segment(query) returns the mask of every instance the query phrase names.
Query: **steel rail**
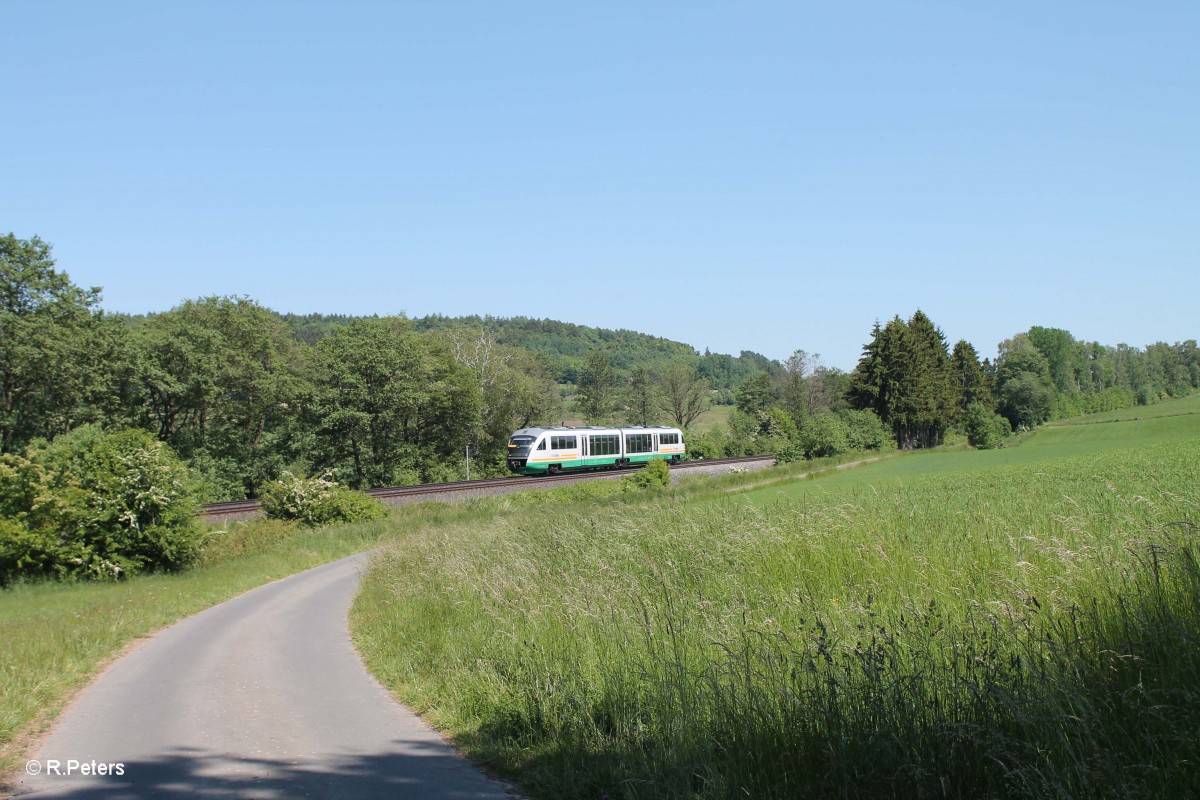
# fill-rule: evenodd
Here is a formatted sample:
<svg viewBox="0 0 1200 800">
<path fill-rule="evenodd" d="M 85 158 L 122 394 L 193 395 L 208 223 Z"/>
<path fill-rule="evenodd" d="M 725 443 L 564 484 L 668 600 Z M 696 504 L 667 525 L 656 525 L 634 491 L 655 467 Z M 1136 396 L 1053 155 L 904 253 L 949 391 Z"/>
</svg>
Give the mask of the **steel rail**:
<svg viewBox="0 0 1200 800">
<path fill-rule="evenodd" d="M 579 482 L 584 480 L 616 477 L 635 468 L 624 468 L 561 473 L 557 475 L 535 476 L 513 476 L 462 481 L 368 489 L 365 493 L 382 501 L 395 500 L 407 497 L 432 496 L 493 489 L 502 487 L 514 489 L 522 487 L 531 488 L 551 484 Z M 235 500 L 207 504 L 203 506 L 199 515 L 205 522 L 214 522 L 234 518 L 243 519 L 257 516 L 262 512 L 259 500 Z M 755 463 L 774 459 L 773 455 L 754 456 L 681 462 L 671 466 L 672 470 L 684 471 L 688 469 L 745 463 Z"/>
</svg>

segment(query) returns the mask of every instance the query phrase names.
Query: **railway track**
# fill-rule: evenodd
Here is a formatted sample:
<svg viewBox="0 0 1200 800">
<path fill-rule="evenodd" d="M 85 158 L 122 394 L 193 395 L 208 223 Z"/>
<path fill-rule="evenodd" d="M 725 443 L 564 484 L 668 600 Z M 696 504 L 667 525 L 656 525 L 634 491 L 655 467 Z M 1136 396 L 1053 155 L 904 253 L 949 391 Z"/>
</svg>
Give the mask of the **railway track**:
<svg viewBox="0 0 1200 800">
<path fill-rule="evenodd" d="M 588 480 L 617 478 L 629 473 L 629 469 L 585 472 L 533 477 L 516 476 L 444 483 L 367 489 L 365 493 L 389 505 L 397 506 L 418 500 L 449 499 L 477 495 L 500 493 L 532 488 L 539 488 Z M 205 522 L 215 523 L 254 518 L 261 514 L 261 506 L 258 500 L 240 500 L 206 504 L 199 514 Z M 672 472 L 684 472 L 695 469 L 718 469 L 743 465 L 769 466 L 775 462 L 772 455 L 683 462 L 671 467 Z"/>
</svg>

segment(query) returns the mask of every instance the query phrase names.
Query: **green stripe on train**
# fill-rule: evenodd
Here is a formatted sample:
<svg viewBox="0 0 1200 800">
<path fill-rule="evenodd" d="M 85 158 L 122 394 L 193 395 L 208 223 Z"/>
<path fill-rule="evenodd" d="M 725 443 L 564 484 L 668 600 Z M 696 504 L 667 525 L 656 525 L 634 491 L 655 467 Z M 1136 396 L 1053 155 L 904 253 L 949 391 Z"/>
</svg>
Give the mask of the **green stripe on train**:
<svg viewBox="0 0 1200 800">
<path fill-rule="evenodd" d="M 544 472 L 553 465 L 562 469 L 572 469 L 615 465 L 619 459 L 615 456 L 610 457 L 577 459 L 563 461 L 531 462 L 526 463 L 524 470 Z M 674 454 L 637 454 L 626 457 L 630 463 L 643 463 L 653 460 L 669 460 Z"/>
</svg>

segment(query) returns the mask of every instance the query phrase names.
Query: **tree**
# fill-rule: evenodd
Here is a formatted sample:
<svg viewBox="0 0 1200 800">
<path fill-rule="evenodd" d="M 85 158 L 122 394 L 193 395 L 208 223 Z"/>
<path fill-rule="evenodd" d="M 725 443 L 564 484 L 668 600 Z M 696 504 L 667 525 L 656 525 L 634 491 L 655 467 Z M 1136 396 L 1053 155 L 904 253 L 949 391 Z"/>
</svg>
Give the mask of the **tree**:
<svg viewBox="0 0 1200 800">
<path fill-rule="evenodd" d="M 1002 342 L 996 368 L 996 393 L 999 411 L 1016 430 L 1029 429 L 1050 419 L 1052 413 L 1054 397 L 1054 388 L 1047 360 L 1024 334 Z"/>
<path fill-rule="evenodd" d="M 759 417 L 777 401 L 777 388 L 770 374 L 764 371 L 747 380 L 736 392 L 736 403 L 738 410 L 752 417 Z"/>
<path fill-rule="evenodd" d="M 641 365 L 637 365 L 631 370 L 627 387 L 626 396 L 630 422 L 639 425 L 649 425 L 656 409 L 656 401 L 654 387 L 647 369 Z"/>
<path fill-rule="evenodd" d="M 404 318 L 360 319 L 323 339 L 312 349 L 311 370 L 312 399 L 307 405 L 307 418 L 315 437 L 313 472 L 333 471 L 355 488 L 414 482 L 440 476 L 447 462 L 458 457 L 471 431 L 478 429 L 480 402 L 478 386 L 467 368 L 455 362 L 448 348 L 431 338 L 414 333 L 411 323 Z"/>
<path fill-rule="evenodd" d="M 1086 352 L 1084 346 L 1075 340 L 1070 332 L 1062 329 L 1033 326 L 1026 335 L 1028 339 L 1046 360 L 1051 379 L 1057 391 L 1069 394 L 1079 392 L 1082 384 L 1086 383 Z"/>
<path fill-rule="evenodd" d="M 66 274 L 56 270 L 49 245 L 36 236 L 23 241 L 11 233 L 0 237 L 0 453 L 19 451 L 36 436 L 50 438 L 75 426 L 80 408 L 99 384 L 104 367 L 94 343 L 100 313 L 94 309 L 100 298 L 99 288 L 84 290 L 72 284 Z"/>
<path fill-rule="evenodd" d="M 1052 415 L 1054 394 L 1047 380 L 1032 372 L 1015 372 L 1003 380 L 998 391 L 999 411 L 1015 429 L 1022 430 L 1030 429 L 1049 420 Z"/>
<path fill-rule="evenodd" d="M 1012 432 L 1008 421 L 1002 416 L 996 413 L 992 407 L 982 402 L 976 401 L 969 405 L 964 415 L 964 425 L 970 445 L 978 449 L 991 449 L 1003 446 L 1003 441 Z"/>
<path fill-rule="evenodd" d="M 298 347 L 284 321 L 249 298 L 210 297 L 186 301 L 168 312 L 151 316 L 132 333 L 137 358 L 134 368 L 142 395 L 142 410 L 131 422 L 153 429 L 206 477 L 216 494 L 254 496 L 263 483 L 276 477 L 286 463 L 297 456 L 281 432 L 295 414 L 302 387 L 302 366 Z"/>
<path fill-rule="evenodd" d="M 872 338 L 863 348 L 863 354 L 851 377 L 849 397 L 852 406 L 859 409 L 871 409 L 893 428 L 898 444 L 903 447 L 898 427 L 903 424 L 904 404 L 912 391 L 912 348 L 907 327 L 897 315 L 884 327 L 877 320 L 872 329 Z"/>
<path fill-rule="evenodd" d="M 819 356 L 800 349 L 794 352 L 785 363 L 781 381 L 780 398 L 783 409 L 787 412 L 797 427 L 801 427 L 809 409 L 809 396 L 810 392 L 808 376 L 810 372 L 819 362 Z"/>
<path fill-rule="evenodd" d="M 989 379 L 980 362 L 974 347 L 964 340 L 960 340 L 955 344 L 951 357 L 951 370 L 958 400 L 958 407 L 961 413 L 965 413 L 972 404 L 978 403 L 991 408 L 995 407 Z"/>
<path fill-rule="evenodd" d="M 918 310 L 907 324 L 896 317 L 885 326 L 875 323 L 871 342 L 864 346 L 864 353 L 851 379 L 849 398 L 853 407 L 873 410 L 892 427 L 898 446 L 903 449 L 938 445 L 955 412 L 955 396 L 945 338 L 941 332 L 924 313 Z"/>
<path fill-rule="evenodd" d="M 700 416 L 711 407 L 708 397 L 709 389 L 708 382 L 695 370 L 679 365 L 666 368 L 661 380 L 663 388 L 661 409 L 668 414 L 678 427 L 687 428 Z"/>
<path fill-rule="evenodd" d="M 590 422 L 598 423 L 607 420 L 612 413 L 616 382 L 616 374 L 611 360 L 608 354 L 602 350 L 596 349 L 590 352 L 579 379 L 579 407 L 584 417 Z"/>
<path fill-rule="evenodd" d="M 846 399 L 850 391 L 851 375 L 837 368 L 817 364 L 806 382 L 808 386 L 807 410 L 811 413 L 821 409 L 838 411 L 849 407 Z"/>
<path fill-rule="evenodd" d="M 946 340 L 942 332 L 923 311 L 917 310 L 907 324 L 914 350 L 911 368 L 914 372 L 913 381 L 913 395 L 909 401 L 910 423 L 918 448 L 941 445 L 945 430 L 957 413 L 957 394 L 954 386 Z"/>
<path fill-rule="evenodd" d="M 477 428 L 468 432 L 463 444 L 471 446 L 475 452 L 475 475 L 498 474 L 504 470 L 505 444 L 512 431 L 561 415 L 561 398 L 545 359 L 524 351 L 499 344 L 494 334 L 485 328 L 452 328 L 446 334 L 455 362 L 464 367 L 472 377 L 479 394 L 479 415 Z"/>
</svg>

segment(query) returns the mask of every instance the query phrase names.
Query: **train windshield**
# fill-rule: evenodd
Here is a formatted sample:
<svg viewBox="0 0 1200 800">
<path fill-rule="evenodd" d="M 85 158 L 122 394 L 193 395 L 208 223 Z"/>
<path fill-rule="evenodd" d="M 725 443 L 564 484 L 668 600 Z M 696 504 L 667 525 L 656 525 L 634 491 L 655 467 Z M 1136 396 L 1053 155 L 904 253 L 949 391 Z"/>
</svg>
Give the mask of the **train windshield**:
<svg viewBox="0 0 1200 800">
<path fill-rule="evenodd" d="M 518 435 L 511 438 L 508 444 L 508 452 L 510 456 L 523 456 L 528 455 L 530 448 L 536 437 L 525 435 Z"/>
</svg>

